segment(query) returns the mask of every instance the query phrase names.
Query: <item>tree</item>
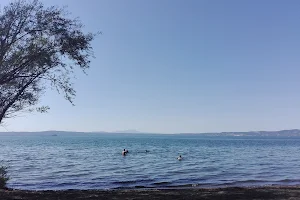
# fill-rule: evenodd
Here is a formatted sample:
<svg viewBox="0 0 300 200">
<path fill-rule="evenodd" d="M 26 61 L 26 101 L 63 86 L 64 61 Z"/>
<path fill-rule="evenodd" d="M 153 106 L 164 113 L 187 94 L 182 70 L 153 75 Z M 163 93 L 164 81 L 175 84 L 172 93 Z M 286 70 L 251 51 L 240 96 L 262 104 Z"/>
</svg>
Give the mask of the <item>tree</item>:
<svg viewBox="0 0 300 200">
<path fill-rule="evenodd" d="M 6 187 L 7 182 L 9 179 L 7 168 L 7 167 L 4 166 L 0 166 L 0 189 L 5 189 Z"/>
<path fill-rule="evenodd" d="M 68 18 L 68 14 L 64 8 L 53 7 L 46 7 L 38 0 L 27 1 L 25 0 L 16 0 L 3 8 L 0 12 L 0 125 L 3 119 L 10 117 L 21 111 L 31 111 L 36 110 L 44 113 L 48 108 L 47 106 L 40 107 L 36 107 L 41 96 L 46 90 L 48 86 L 55 88 L 58 92 L 63 94 L 66 100 L 73 104 L 73 100 L 76 94 L 71 81 L 74 70 L 78 68 L 85 72 L 89 67 L 90 59 L 93 55 L 93 51 L 91 45 L 91 41 L 95 38 L 96 34 L 83 32 L 83 24 L 77 19 L 72 19 Z"/>
</svg>

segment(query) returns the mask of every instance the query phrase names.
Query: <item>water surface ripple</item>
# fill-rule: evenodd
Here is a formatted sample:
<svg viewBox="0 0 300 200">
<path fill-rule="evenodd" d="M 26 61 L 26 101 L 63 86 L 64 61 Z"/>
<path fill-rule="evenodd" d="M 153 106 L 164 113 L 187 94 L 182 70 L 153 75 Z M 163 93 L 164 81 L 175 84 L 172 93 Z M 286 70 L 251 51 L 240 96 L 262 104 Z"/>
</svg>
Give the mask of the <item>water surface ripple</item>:
<svg viewBox="0 0 300 200">
<path fill-rule="evenodd" d="M 0 136 L 0 157 L 9 167 L 10 180 L 8 186 L 13 188 L 34 190 L 63 189 L 110 189 L 117 188 L 170 187 L 198 186 L 205 187 L 234 186 L 287 185 L 300 185 L 300 175 L 299 171 L 300 163 L 299 153 L 300 149 L 300 138 L 266 138 L 234 137 L 210 137 L 175 135 L 110 135 L 88 134 L 87 135 L 65 136 Z M 121 156 L 121 152 L 125 147 L 131 152 L 125 157 Z M 181 162 L 175 158 L 180 154 L 185 158 Z"/>
</svg>

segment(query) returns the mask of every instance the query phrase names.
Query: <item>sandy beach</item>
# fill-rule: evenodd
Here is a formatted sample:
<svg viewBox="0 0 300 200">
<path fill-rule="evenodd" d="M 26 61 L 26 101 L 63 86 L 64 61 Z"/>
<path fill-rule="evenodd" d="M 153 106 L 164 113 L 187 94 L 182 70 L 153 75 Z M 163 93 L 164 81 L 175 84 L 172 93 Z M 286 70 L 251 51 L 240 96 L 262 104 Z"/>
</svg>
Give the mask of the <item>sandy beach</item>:
<svg viewBox="0 0 300 200">
<path fill-rule="evenodd" d="M 202 188 L 192 189 L 145 189 L 123 190 L 76 190 L 54 191 L 36 191 L 14 190 L 0 190 L 0 199 L 3 200 L 53 200 L 69 200 L 86 199 L 90 200 L 103 199 L 112 199 L 117 200 L 122 199 L 133 200 L 137 200 L 141 199 L 145 200 L 170 199 L 212 199 L 257 199 L 255 200 L 264 199 L 300 199 L 300 186 L 274 186 L 270 187 L 234 187 L 222 188 L 206 189 Z"/>
</svg>

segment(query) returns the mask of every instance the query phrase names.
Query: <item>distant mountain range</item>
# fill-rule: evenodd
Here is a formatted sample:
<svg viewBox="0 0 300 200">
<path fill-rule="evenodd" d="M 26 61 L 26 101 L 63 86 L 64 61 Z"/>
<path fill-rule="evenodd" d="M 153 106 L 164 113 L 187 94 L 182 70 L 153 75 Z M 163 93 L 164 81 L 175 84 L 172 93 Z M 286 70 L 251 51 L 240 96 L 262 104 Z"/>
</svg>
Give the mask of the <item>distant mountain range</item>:
<svg viewBox="0 0 300 200">
<path fill-rule="evenodd" d="M 291 129 L 291 130 L 269 131 L 260 131 L 238 132 L 229 132 L 207 133 L 179 133 L 179 135 L 188 135 L 195 136 L 193 135 L 206 136 L 216 136 L 214 137 L 223 136 L 233 136 L 237 137 L 241 136 L 254 137 L 300 137 L 300 130 L 298 129 Z M 124 135 L 141 134 L 154 134 L 156 133 L 152 133 L 140 132 L 136 130 L 129 130 L 110 132 L 101 131 L 95 132 L 80 132 L 64 131 L 60 131 L 53 130 L 49 131 L 29 132 L 0 132 L 0 135 L 40 135 L 51 136 L 68 135 L 72 135 L 93 134 L 120 134 Z"/>
<path fill-rule="evenodd" d="M 196 135 L 194 134 L 205 136 L 234 136 L 239 137 L 237 136 L 262 137 L 300 137 L 300 130 L 298 129 L 292 129 L 290 130 L 271 131 L 258 131 L 240 132 L 228 132 L 210 133 L 182 133 L 180 134 L 187 135 Z"/>
<path fill-rule="evenodd" d="M 110 132 L 102 131 L 87 132 L 77 131 L 65 131 L 53 130 L 49 130 L 47 131 L 36 131 L 30 132 L 26 131 L 22 132 L 20 131 L 12 132 L 0 132 L 0 135 L 35 135 L 50 136 L 69 135 L 74 135 L 93 134 L 107 134 L 105 135 L 114 134 L 120 134 L 124 135 L 135 134 L 147 134 L 143 132 L 144 133 L 134 130 L 127 130 Z"/>
</svg>

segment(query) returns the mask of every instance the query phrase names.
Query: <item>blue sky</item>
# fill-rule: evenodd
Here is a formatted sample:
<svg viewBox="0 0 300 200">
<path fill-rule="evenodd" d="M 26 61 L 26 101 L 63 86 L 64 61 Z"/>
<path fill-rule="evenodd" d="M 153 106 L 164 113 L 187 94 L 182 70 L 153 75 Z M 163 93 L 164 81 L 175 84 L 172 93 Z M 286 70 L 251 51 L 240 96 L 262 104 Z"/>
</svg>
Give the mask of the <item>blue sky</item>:
<svg viewBox="0 0 300 200">
<path fill-rule="evenodd" d="M 134 0 L 121 1 L 111 0 L 75 0 L 42 0 L 48 5 L 66 5 L 73 16 L 78 16 L 85 25 L 85 31 L 100 31 L 104 33 L 93 42 L 96 59 L 92 60 L 88 76 L 78 73 L 74 82 L 77 90 L 76 107 L 72 106 L 54 91 L 48 91 L 41 100 L 41 104 L 51 106 L 49 114 L 22 114 L 17 118 L 5 120 L 5 128 L 0 127 L 0 131 L 29 131 L 52 130 L 91 131 L 110 131 L 132 129 L 149 132 L 171 133 L 186 132 L 203 132 L 269 130 L 300 128 L 298 121 L 300 117 L 300 2 L 295 0 L 286 1 L 268 0 L 251 0 L 246 1 L 234 0 L 221 1 L 209 0 L 180 1 L 176 0 L 151 0 L 146 1 Z M 9 0 L 1 0 L 3 6 Z"/>
</svg>

